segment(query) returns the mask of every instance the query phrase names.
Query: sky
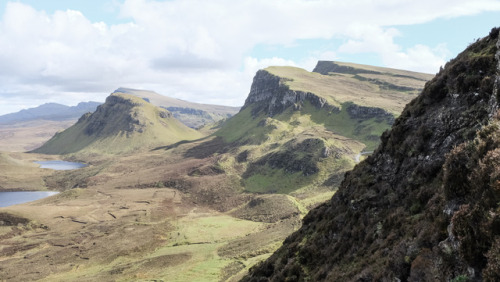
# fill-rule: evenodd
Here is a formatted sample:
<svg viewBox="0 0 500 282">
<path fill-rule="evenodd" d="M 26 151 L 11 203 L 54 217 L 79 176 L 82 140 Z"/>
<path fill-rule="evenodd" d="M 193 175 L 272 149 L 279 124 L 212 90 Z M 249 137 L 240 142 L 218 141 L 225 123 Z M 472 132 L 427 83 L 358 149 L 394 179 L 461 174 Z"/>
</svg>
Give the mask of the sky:
<svg viewBox="0 0 500 282">
<path fill-rule="evenodd" d="M 319 60 L 340 61 L 404 69 L 435 74 L 438 69 L 477 39 L 486 36 L 493 27 L 500 26 L 500 0 L 420 0 L 348 0 L 164 0 L 0 0 L 0 115 L 51 102 L 73 105 L 83 101 L 102 101 L 118 87 L 125 87 L 155 91 L 160 94 L 193 102 L 234 106 L 243 105 L 257 70 L 273 65 L 286 65 L 300 67 L 311 71 Z"/>
</svg>

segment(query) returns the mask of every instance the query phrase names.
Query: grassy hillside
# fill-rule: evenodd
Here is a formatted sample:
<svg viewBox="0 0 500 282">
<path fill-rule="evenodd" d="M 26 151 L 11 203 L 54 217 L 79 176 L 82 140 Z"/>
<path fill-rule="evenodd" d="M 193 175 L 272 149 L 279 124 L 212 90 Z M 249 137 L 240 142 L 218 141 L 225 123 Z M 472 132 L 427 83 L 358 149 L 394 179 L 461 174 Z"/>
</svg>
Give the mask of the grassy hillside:
<svg viewBox="0 0 500 282">
<path fill-rule="evenodd" d="M 246 104 L 238 114 L 229 120 L 215 133 L 228 147 L 235 161 L 241 168 L 242 184 L 248 192 L 309 194 L 313 190 L 325 191 L 337 186 L 340 182 L 344 173 L 349 170 L 361 159 L 364 152 L 371 152 L 378 146 L 382 133 L 390 127 L 394 118 L 403 110 L 404 105 L 418 94 L 418 88 L 385 88 L 377 82 L 356 78 L 356 71 L 361 71 L 369 67 L 353 65 L 349 69 L 353 73 L 329 73 L 325 75 L 293 67 L 269 67 L 259 73 L 256 77 Z M 430 75 L 373 67 L 368 75 L 378 75 L 387 81 L 398 77 L 397 85 L 411 85 L 422 88 Z"/>
<path fill-rule="evenodd" d="M 78 152 L 83 150 L 87 153 L 108 153 L 113 154 L 150 149 L 156 146 L 168 145 L 183 140 L 192 140 L 202 137 L 201 133 L 187 127 L 171 116 L 169 112 L 153 105 L 137 97 L 122 93 L 114 93 L 108 97 L 106 103 L 99 107 L 95 113 L 82 116 L 76 124 L 62 132 L 58 133 L 41 147 L 33 151 L 38 153 L 55 154 L 65 154 Z"/>
<path fill-rule="evenodd" d="M 394 115 L 398 116 L 406 104 L 420 93 L 426 81 L 431 79 L 434 75 L 384 68 L 353 64 L 339 63 L 343 66 L 349 66 L 351 71 L 340 70 L 344 72 L 330 72 L 326 75 L 314 72 L 309 72 L 303 69 L 292 67 L 271 67 L 264 69 L 274 75 L 287 79 L 284 82 L 290 89 L 307 92 L 311 92 L 326 99 L 330 105 L 340 106 L 348 101 L 361 106 L 381 108 Z M 363 73 L 362 70 L 370 70 L 370 73 Z M 388 84 L 379 83 L 382 81 Z"/>
</svg>

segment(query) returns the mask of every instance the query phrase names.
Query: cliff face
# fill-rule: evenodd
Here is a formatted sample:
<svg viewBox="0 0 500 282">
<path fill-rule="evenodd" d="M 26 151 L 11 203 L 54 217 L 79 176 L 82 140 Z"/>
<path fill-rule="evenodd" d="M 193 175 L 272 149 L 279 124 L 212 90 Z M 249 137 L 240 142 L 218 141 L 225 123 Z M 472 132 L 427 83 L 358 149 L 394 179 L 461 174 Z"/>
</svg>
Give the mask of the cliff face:
<svg viewBox="0 0 500 282">
<path fill-rule="evenodd" d="M 312 73 L 299 68 L 289 67 L 269 67 L 256 73 L 247 99 L 241 111 L 225 123 L 215 134 L 220 138 L 209 144 L 204 144 L 188 152 L 188 156 L 205 157 L 210 154 L 231 152 L 241 170 L 242 184 L 247 191 L 262 193 L 295 193 L 303 188 L 309 191 L 330 191 L 336 188 L 344 172 L 351 169 L 365 151 L 372 152 L 379 142 L 379 137 L 394 121 L 394 112 L 398 114 L 402 111 L 402 105 L 410 101 L 411 93 L 381 90 L 377 85 L 346 75 L 331 76 Z M 396 73 L 380 74 L 380 79 L 391 79 Z M 422 85 L 422 80 L 415 80 Z"/>
<path fill-rule="evenodd" d="M 309 213 L 304 219 L 303 227 L 287 239 L 282 247 L 265 262 L 254 268 L 245 281 L 323 280 L 330 281 L 453 281 L 479 280 L 496 281 L 500 278 L 500 218 L 498 204 L 500 197 L 500 153 L 500 134 L 498 107 L 500 77 L 498 29 L 493 29 L 489 35 L 470 46 L 447 65 L 432 81 L 428 82 L 421 95 L 408 105 L 389 131 L 383 134 L 381 143 L 375 153 L 347 174 L 338 191 L 331 200 Z"/>
<path fill-rule="evenodd" d="M 259 70 L 254 77 L 250 92 L 245 102 L 243 109 L 253 104 L 254 108 L 253 113 L 263 112 L 269 116 L 273 116 L 281 113 L 286 109 L 292 106 L 296 109 L 300 109 L 300 105 L 307 101 L 309 102 L 317 108 L 321 108 L 325 106 L 327 100 L 313 93 L 300 91 L 291 90 L 289 86 L 285 84 L 289 79 L 274 75 L 265 70 Z"/>
<path fill-rule="evenodd" d="M 328 75 L 330 73 L 339 73 L 356 74 L 363 73 L 376 74 L 380 73 L 380 72 L 372 70 L 366 70 L 353 67 L 349 66 L 343 66 L 331 61 L 319 61 L 313 70 L 313 72 L 316 72 L 324 75 Z"/>
<path fill-rule="evenodd" d="M 129 136 L 135 132 L 142 133 L 148 125 L 147 120 L 140 115 L 138 111 L 134 111 L 134 107 L 140 107 L 142 103 L 138 103 L 120 96 L 115 96 L 111 95 L 107 97 L 105 104 L 98 107 L 96 111 L 79 122 L 86 123 L 84 130 L 85 134 L 89 136 L 96 135 L 97 137 L 116 134 L 123 132 Z M 169 111 L 159 111 L 157 116 L 161 119 L 167 119 L 173 116 Z"/>
</svg>

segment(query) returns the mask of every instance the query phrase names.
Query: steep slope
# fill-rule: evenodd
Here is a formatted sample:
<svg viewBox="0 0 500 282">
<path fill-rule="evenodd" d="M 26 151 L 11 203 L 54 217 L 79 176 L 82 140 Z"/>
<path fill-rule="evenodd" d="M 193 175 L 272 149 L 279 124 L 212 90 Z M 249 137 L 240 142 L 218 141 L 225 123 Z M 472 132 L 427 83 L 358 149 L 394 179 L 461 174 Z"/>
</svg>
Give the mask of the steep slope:
<svg viewBox="0 0 500 282">
<path fill-rule="evenodd" d="M 95 102 L 82 102 L 75 106 L 68 106 L 60 104 L 54 103 L 47 103 L 34 108 L 27 109 L 14 113 L 4 115 L 0 116 L 0 124 L 11 124 L 21 122 L 37 120 L 41 120 L 60 121 L 71 119 L 78 119 L 82 115 L 88 112 L 94 112 L 101 103 Z"/>
<path fill-rule="evenodd" d="M 500 127 L 498 106 L 500 79 L 499 28 L 492 30 L 489 35 L 473 44 L 446 65 L 434 79 L 427 84 L 421 95 L 409 104 L 394 124 L 391 131 L 383 134 L 381 144 L 375 153 L 347 174 L 339 190 L 330 201 L 311 211 L 304 219 L 302 228 L 285 240 L 284 245 L 269 259 L 255 268 L 244 281 L 321 281 L 498 281 L 500 277 L 499 257 L 500 253 L 499 203 Z"/>
<path fill-rule="evenodd" d="M 128 88 L 120 88 L 115 91 L 117 93 L 126 93 L 146 100 L 159 107 L 166 109 L 172 113 L 174 117 L 178 119 L 186 125 L 192 128 L 197 128 L 201 126 L 219 121 L 230 117 L 234 115 L 239 111 L 239 107 L 234 107 L 214 105 L 194 103 L 161 95 L 152 91 L 132 89 Z"/>
<path fill-rule="evenodd" d="M 54 154 L 66 154 L 80 151 L 106 153 L 119 153 L 149 149 L 156 146 L 171 144 L 183 140 L 191 140 L 203 137 L 200 133 L 187 127 L 172 117 L 171 113 L 134 96 L 122 93 L 114 93 L 106 99 L 105 104 L 99 106 L 94 113 L 88 113 L 82 116 L 75 125 L 56 135 L 41 147 L 33 151 L 37 153 Z"/>
<path fill-rule="evenodd" d="M 237 164 L 241 171 L 243 185 L 247 191 L 263 193 L 301 193 L 310 194 L 310 189 L 330 191 L 339 184 L 345 171 L 350 170 L 364 153 L 369 153 L 379 144 L 379 136 L 390 127 L 396 117 L 402 110 L 404 105 L 418 94 L 415 90 L 386 89 L 371 81 L 358 79 L 351 74 L 340 73 L 324 75 L 292 67 L 271 67 L 257 72 L 250 93 L 241 111 L 222 126 L 215 134 L 218 138 L 211 143 L 200 146 L 198 154 L 201 158 L 215 152 L 230 152 L 235 157 L 227 162 Z M 405 77 L 405 83 L 409 81 L 423 88 L 425 81 L 419 77 L 433 77 L 426 74 L 417 74 L 418 78 Z M 399 72 L 389 73 L 385 68 L 383 77 L 389 79 Z"/>
</svg>

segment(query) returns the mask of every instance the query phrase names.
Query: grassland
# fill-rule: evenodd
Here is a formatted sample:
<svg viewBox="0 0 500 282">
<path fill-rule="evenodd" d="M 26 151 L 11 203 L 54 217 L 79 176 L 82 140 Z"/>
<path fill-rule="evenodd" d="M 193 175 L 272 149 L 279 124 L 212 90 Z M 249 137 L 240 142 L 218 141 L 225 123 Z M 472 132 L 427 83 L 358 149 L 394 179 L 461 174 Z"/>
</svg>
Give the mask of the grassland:
<svg viewBox="0 0 500 282">
<path fill-rule="evenodd" d="M 433 76 L 430 75 L 401 71 L 383 68 L 371 67 L 370 69 L 382 73 L 374 74 L 357 74 L 358 77 L 374 78 L 400 86 L 413 87 L 417 89 L 405 91 L 386 89 L 375 83 L 357 78 L 355 74 L 336 73 L 331 75 L 323 75 L 319 73 L 309 72 L 303 69 L 294 67 L 268 67 L 265 70 L 277 76 L 289 79 L 286 83 L 292 90 L 311 92 L 326 99 L 330 104 L 338 107 L 347 102 L 351 102 L 361 106 L 381 108 L 394 115 L 398 116 L 403 108 L 408 102 L 419 94 L 419 89 L 423 88 L 423 84 Z M 362 67 L 362 65 L 350 64 L 345 65 L 357 67 Z"/>
<path fill-rule="evenodd" d="M 0 214 L 11 214 L 30 220 L 27 224 L 0 227 L 0 260 L 2 264 L 0 275 L 9 281 L 23 281 L 34 279 L 45 281 L 132 280 L 150 280 L 167 278 L 171 281 L 215 281 L 243 275 L 248 268 L 274 251 L 285 237 L 300 226 L 300 217 L 304 214 L 304 210 L 297 212 L 296 202 L 290 201 L 283 202 L 292 212 L 283 216 L 288 219 L 264 222 L 233 217 L 232 213 L 246 205 L 253 196 L 240 193 L 230 186 L 231 177 L 222 175 L 189 175 L 190 171 L 210 163 L 217 164 L 217 159 L 185 159 L 181 155 L 191 147 L 197 145 L 198 141 L 191 144 L 187 143 L 170 150 L 160 150 L 118 157 L 112 160 L 97 162 L 86 168 L 74 171 L 58 172 L 39 168 L 30 163 L 43 155 L 16 153 L 15 158 L 7 154 L 1 157 L 6 164 L 14 163 L 19 166 L 17 173 L 28 167 L 35 171 L 28 173 L 42 184 L 43 189 L 64 189 L 75 186 L 75 180 L 82 187 L 67 190 L 55 196 L 34 202 L 0 209 Z M 232 198 L 225 198 L 228 205 L 225 212 L 218 212 L 219 202 L 203 202 L 203 199 L 228 196 L 228 191 L 233 193 Z M 30 185 L 32 180 L 17 178 L 18 185 Z M 0 175 L 8 176 L 13 173 L 3 170 Z M 80 179 L 75 179 L 79 175 L 87 175 Z"/>
</svg>

